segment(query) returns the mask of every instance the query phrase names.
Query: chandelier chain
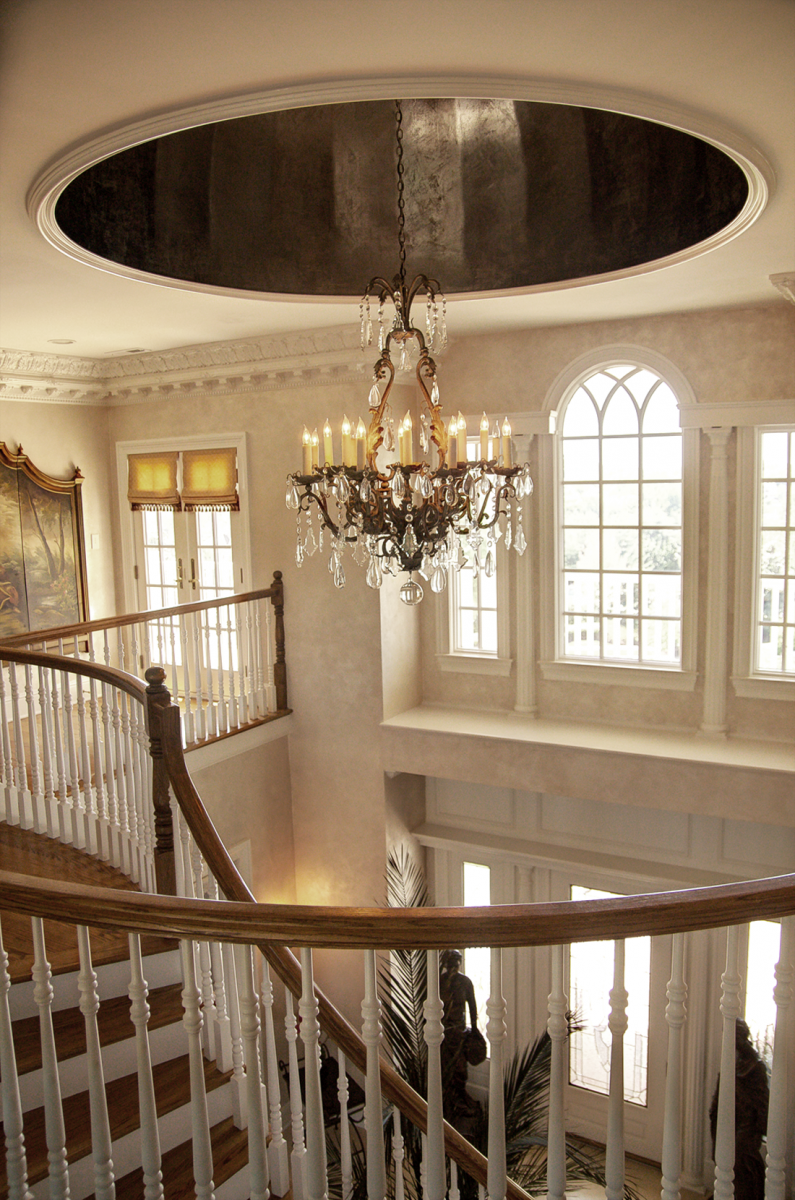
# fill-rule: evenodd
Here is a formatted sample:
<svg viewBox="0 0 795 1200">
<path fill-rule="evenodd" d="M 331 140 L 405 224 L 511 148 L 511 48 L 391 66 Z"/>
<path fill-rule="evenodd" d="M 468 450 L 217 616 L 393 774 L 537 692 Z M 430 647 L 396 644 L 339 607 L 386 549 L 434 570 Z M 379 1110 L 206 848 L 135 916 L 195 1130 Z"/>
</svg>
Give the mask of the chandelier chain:
<svg viewBox="0 0 795 1200">
<path fill-rule="evenodd" d="M 404 181 L 403 150 L 403 130 L 402 126 L 403 118 L 401 100 L 395 100 L 397 159 L 397 189 L 398 211 L 398 234 L 400 269 L 399 274 L 401 287 L 405 287 L 406 273 L 405 219 Z"/>
</svg>

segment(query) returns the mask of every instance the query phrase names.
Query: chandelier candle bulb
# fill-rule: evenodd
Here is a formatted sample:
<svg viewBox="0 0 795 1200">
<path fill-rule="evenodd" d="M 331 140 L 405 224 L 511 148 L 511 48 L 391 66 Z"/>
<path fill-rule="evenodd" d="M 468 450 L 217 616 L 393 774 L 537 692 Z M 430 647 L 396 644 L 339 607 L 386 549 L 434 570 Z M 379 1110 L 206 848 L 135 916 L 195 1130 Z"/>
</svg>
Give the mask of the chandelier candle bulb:
<svg viewBox="0 0 795 1200">
<path fill-rule="evenodd" d="M 467 433 L 467 427 L 465 419 L 459 410 L 457 420 L 458 458 L 459 462 L 466 462 L 468 458 Z"/>
<path fill-rule="evenodd" d="M 366 428 L 362 419 L 359 418 L 356 429 L 356 466 L 358 470 L 363 470 L 365 465 L 366 451 Z"/>
<path fill-rule="evenodd" d="M 304 426 L 302 438 L 303 464 L 303 475 L 309 475 L 312 473 L 311 444 L 311 436 L 308 428 Z"/>
<path fill-rule="evenodd" d="M 503 461 L 501 465 L 505 468 L 512 468 L 512 458 L 511 429 L 510 424 L 506 416 L 502 425 L 502 436 L 501 440 L 502 456 Z"/>
<path fill-rule="evenodd" d="M 312 433 L 310 442 L 311 452 L 311 469 L 313 472 L 319 470 L 319 437 L 317 428 L 315 428 Z"/>
<path fill-rule="evenodd" d="M 354 452 L 352 446 L 351 425 L 347 415 L 344 415 L 342 426 L 342 456 L 341 460 L 343 466 L 350 466 L 355 465 Z"/>
<path fill-rule="evenodd" d="M 414 462 L 413 438 L 413 428 L 412 419 L 409 411 L 407 411 L 404 418 L 403 424 L 404 430 L 405 462 L 408 466 Z"/>
<path fill-rule="evenodd" d="M 457 433 L 458 427 L 456 418 L 454 416 L 450 418 L 448 426 L 448 446 L 447 465 L 451 468 L 457 467 L 457 452 L 458 438 Z"/>
<path fill-rule="evenodd" d="M 334 462 L 333 455 L 333 449 L 332 430 L 329 422 L 327 418 L 323 428 L 324 456 L 325 465 L 332 466 Z"/>
<path fill-rule="evenodd" d="M 489 421 L 487 416 L 484 411 L 480 423 L 480 457 L 483 462 L 489 460 Z"/>
</svg>

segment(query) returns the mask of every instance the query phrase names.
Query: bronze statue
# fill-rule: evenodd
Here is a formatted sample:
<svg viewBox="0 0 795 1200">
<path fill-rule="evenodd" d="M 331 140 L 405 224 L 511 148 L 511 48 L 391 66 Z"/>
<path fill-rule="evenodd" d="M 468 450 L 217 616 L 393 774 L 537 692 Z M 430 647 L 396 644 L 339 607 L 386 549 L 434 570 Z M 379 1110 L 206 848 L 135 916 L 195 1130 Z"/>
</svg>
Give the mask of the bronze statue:
<svg viewBox="0 0 795 1200">
<path fill-rule="evenodd" d="M 441 1048 L 442 1082 L 444 1115 L 461 1133 L 469 1134 L 468 1126 L 480 1117 L 481 1105 L 466 1092 L 468 1062 L 475 1064 L 485 1058 L 485 1041 L 477 1026 L 477 1008 L 472 980 L 459 972 L 463 957 L 459 950 L 446 950 L 440 956 L 440 998 L 443 1004 L 444 1037 Z M 465 1023 L 468 1009 L 470 1027 Z"/>
<path fill-rule="evenodd" d="M 762 1138 L 766 1132 L 769 1096 L 767 1071 L 751 1040 L 749 1027 L 744 1020 L 737 1020 L 736 1025 L 735 1131 L 734 1193 L 736 1200 L 764 1200 L 765 1178 L 765 1165 L 761 1153 Z M 720 1077 L 719 1075 L 709 1112 L 714 1157 Z"/>
</svg>

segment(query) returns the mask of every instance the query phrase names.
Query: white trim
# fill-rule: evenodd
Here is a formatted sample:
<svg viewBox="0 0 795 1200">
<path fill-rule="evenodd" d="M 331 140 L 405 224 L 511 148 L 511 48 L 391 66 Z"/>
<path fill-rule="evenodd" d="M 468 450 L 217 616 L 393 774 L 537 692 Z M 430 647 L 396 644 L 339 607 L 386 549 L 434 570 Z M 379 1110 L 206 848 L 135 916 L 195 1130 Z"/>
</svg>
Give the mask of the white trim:
<svg viewBox="0 0 795 1200">
<path fill-rule="evenodd" d="M 190 772 L 197 772 L 221 762 L 228 760 L 289 735 L 294 729 L 294 714 L 289 714 L 275 720 L 235 733 L 234 737 L 228 737 L 202 745 L 191 745 L 185 748 L 185 754 L 190 756 Z"/>
<path fill-rule="evenodd" d="M 561 370 L 547 391 L 543 405 L 543 412 L 557 412 L 582 381 L 595 371 L 612 364 L 631 363 L 646 367 L 660 375 L 673 390 L 679 403 L 680 411 L 685 407 L 696 407 L 695 393 L 686 377 L 673 362 L 657 352 L 644 346 L 632 343 L 614 343 L 595 348 L 580 355 Z"/>
<path fill-rule="evenodd" d="M 665 258 L 615 272 L 523 288 L 489 292 L 490 297 L 542 293 L 641 275 L 693 259 L 734 239 L 759 218 L 775 189 L 775 174 L 768 160 L 744 136 L 707 115 L 644 93 L 571 81 L 563 82 L 483 75 L 431 76 L 412 78 L 376 78 L 304 84 L 287 88 L 262 90 L 160 113 L 114 127 L 83 141 L 58 157 L 33 182 L 26 199 L 27 212 L 47 241 L 71 258 L 109 273 L 181 290 L 253 299 L 304 302 L 310 297 L 257 292 L 206 285 L 158 276 L 109 262 L 79 247 L 62 233 L 55 220 L 55 206 L 64 188 L 87 167 L 121 150 L 176 131 L 250 115 L 316 105 L 393 98 L 493 97 L 588 107 L 624 113 L 685 131 L 717 147 L 737 163 L 747 179 L 748 195 L 742 210 L 732 222 L 709 238 Z M 465 293 L 456 299 L 481 298 L 485 293 Z M 330 302 L 340 303 L 340 297 L 325 297 Z"/>
<path fill-rule="evenodd" d="M 513 659 L 473 653 L 469 654 L 459 653 L 438 653 L 436 657 L 438 665 L 442 672 L 449 673 L 461 673 L 508 677 L 512 673 Z"/>
<path fill-rule="evenodd" d="M 716 404 L 689 404 L 680 406 L 680 423 L 682 428 L 739 427 L 795 424 L 795 399 L 782 398 L 777 400 L 732 402 Z"/>
<path fill-rule="evenodd" d="M 250 521 L 248 504 L 247 437 L 245 432 L 211 435 L 183 436 L 120 442 L 116 442 L 117 494 L 121 538 L 125 602 L 128 613 L 139 610 L 135 584 L 130 568 L 135 562 L 135 546 L 133 516 L 127 498 L 127 455 L 165 450 L 212 449 L 234 446 L 237 452 L 238 486 L 241 500 L 239 513 L 241 522 L 240 555 L 244 576 L 240 591 L 250 590 L 252 578 Z"/>
<path fill-rule="evenodd" d="M 578 661 L 556 659 L 552 660 L 543 660 L 539 663 L 543 679 L 554 681 L 651 688 L 680 691 L 693 691 L 698 677 L 696 670 L 651 667 L 631 662 L 620 664 L 584 660 Z"/>
</svg>

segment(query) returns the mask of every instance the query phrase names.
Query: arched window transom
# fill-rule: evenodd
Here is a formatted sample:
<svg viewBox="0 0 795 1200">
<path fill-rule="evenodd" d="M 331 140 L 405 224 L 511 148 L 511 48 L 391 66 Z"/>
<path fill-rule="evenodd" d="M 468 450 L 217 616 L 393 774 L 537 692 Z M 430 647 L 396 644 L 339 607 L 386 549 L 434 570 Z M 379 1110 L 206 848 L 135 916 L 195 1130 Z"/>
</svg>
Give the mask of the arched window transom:
<svg viewBox="0 0 795 1200">
<path fill-rule="evenodd" d="M 562 423 L 561 450 L 561 655 L 569 659 L 670 666 L 682 665 L 682 497 L 683 449 L 677 400 L 670 386 L 649 367 L 616 363 L 593 372 L 579 384 L 566 405 Z"/>
</svg>

